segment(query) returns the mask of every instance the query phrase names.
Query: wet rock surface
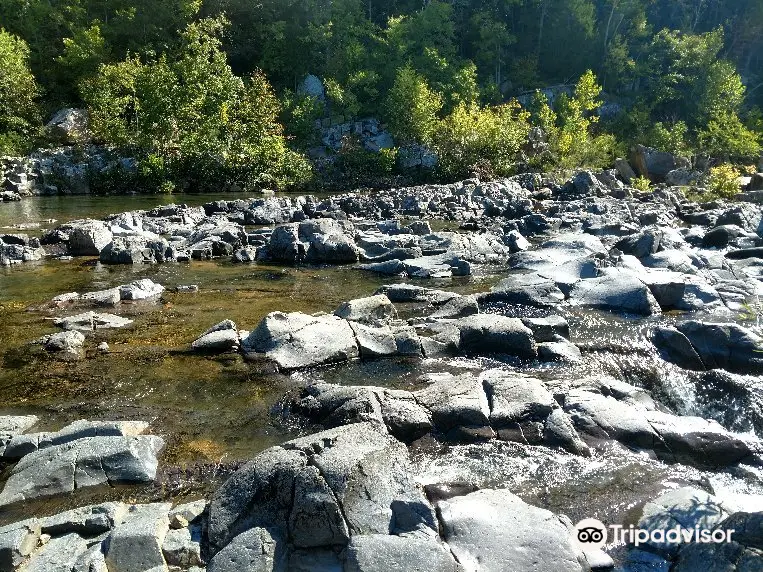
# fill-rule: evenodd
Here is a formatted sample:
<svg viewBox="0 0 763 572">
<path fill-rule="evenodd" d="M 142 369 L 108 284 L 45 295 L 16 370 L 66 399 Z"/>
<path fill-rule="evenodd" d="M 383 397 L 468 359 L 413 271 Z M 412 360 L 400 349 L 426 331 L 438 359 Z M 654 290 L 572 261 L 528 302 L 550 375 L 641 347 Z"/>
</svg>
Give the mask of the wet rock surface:
<svg viewBox="0 0 763 572">
<path fill-rule="evenodd" d="M 755 203 L 689 203 L 676 188 L 638 194 L 609 173 L 580 172 L 562 186 L 538 176 L 338 195 L 219 200 L 197 207 L 171 205 L 64 223 L 37 238 L 19 234 L 0 235 L 0 260 L 5 265 L 63 255 L 92 257 L 85 263 L 120 272 L 124 264 L 137 268 L 128 278 L 58 295 L 37 310 L 63 330 L 38 340 L 51 367 L 66 367 L 65 359 L 109 359 L 145 322 L 141 316 L 202 293 L 205 286 L 176 290 L 163 269 L 185 264 L 243 265 L 273 281 L 290 280 L 273 267 L 284 266 L 321 277 L 326 267 L 346 265 L 370 284 L 366 292 L 322 303 L 270 305 L 251 322 L 223 302 L 207 322 L 183 327 L 175 352 L 194 363 L 247 372 L 240 384 L 274 385 L 281 398 L 268 409 L 265 433 L 281 423 L 300 435 L 230 463 L 215 449 L 215 467 L 231 477 L 200 500 L 173 506 L 171 493 L 92 504 L 80 500 L 88 490 L 138 491 L 160 477 L 168 450 L 177 447 L 176 436 L 148 429 L 147 417 L 125 408 L 125 419 L 40 426 L 36 416 L 13 410 L 0 415 L 0 458 L 4 468 L 0 505 L 17 511 L 45 499 L 73 498 L 74 505 L 0 527 L 0 571 L 11 570 L 353 570 L 609 570 L 753 570 L 761 564 L 760 516 L 763 512 L 761 334 L 754 315 L 763 277 L 761 210 Z M 605 551 L 581 551 L 573 541 L 572 523 L 586 517 L 658 530 L 672 527 L 738 530 L 733 542 L 605 546 Z M 643 170 L 655 179 L 684 180 L 692 175 L 678 159 L 640 150 Z M 172 321 L 160 331 L 174 336 Z"/>
</svg>

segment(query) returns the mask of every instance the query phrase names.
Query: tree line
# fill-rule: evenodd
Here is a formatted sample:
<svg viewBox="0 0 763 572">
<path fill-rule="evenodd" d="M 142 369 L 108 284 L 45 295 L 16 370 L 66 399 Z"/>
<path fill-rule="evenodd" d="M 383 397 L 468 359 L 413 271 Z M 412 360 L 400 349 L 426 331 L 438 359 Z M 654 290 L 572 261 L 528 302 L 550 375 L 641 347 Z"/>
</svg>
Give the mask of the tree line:
<svg viewBox="0 0 763 572">
<path fill-rule="evenodd" d="M 701 155 L 742 165 L 755 162 L 761 151 L 763 124 L 763 0 L 275 0 L 0 0 L 0 154 L 21 154 L 44 141 L 43 120 L 59 107 L 87 107 L 96 138 L 139 157 L 145 185 L 182 178 L 202 186 L 229 183 L 244 187 L 298 184 L 315 176 L 304 152 L 316 143 L 315 122 L 324 116 L 379 117 L 387 123 L 398 145 L 422 144 L 439 155 L 437 177 L 462 177 L 477 169 L 498 176 L 526 168 L 603 166 L 638 142 L 683 155 Z M 388 173 L 395 171 L 395 149 L 372 157 L 348 142 L 331 168 L 345 171 Z M 307 73 L 320 77 L 325 87 L 325 100 L 308 97 L 297 89 Z M 551 101 L 536 90 L 552 85 L 569 86 Z M 523 95 L 522 108 L 512 98 Z"/>
</svg>

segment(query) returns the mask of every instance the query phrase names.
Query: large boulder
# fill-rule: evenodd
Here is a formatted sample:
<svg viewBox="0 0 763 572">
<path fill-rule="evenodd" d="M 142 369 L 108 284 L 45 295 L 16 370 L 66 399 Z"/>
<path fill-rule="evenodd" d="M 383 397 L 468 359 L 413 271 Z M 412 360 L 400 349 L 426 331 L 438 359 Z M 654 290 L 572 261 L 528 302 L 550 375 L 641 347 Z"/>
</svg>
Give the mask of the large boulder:
<svg viewBox="0 0 763 572">
<path fill-rule="evenodd" d="M 715 526 L 714 530 L 723 531 L 733 530 L 731 537 L 727 542 L 715 543 L 699 543 L 695 542 L 681 547 L 672 570 L 676 572 L 692 572 L 696 570 L 739 572 L 745 572 L 763 569 L 763 512 L 736 512 Z"/>
<path fill-rule="evenodd" d="M 202 353 L 209 352 L 223 352 L 237 350 L 239 346 L 240 340 L 239 334 L 235 323 L 231 320 L 224 320 L 208 329 L 191 344 L 191 350 Z"/>
<path fill-rule="evenodd" d="M 413 572 L 458 572 L 463 569 L 458 565 L 446 544 L 430 538 L 405 537 L 389 535 L 365 535 L 363 536 L 354 536 L 348 544 L 344 568 L 344 572 L 388 572 L 394 570 Z"/>
<path fill-rule="evenodd" d="M 652 333 L 652 341 L 666 359 L 682 368 L 692 370 L 701 371 L 705 369 L 704 363 L 695 349 L 687 337 L 673 327 L 658 326 Z"/>
<path fill-rule="evenodd" d="M 531 330 L 525 326 L 519 318 L 511 318 L 495 314 L 477 314 L 454 320 L 445 320 L 431 327 L 436 331 L 441 331 L 436 338 L 454 343 L 459 350 L 469 354 L 480 355 L 505 354 L 525 358 L 533 359 L 537 357 L 537 347 Z"/>
<path fill-rule="evenodd" d="M 636 145 L 631 152 L 631 163 L 637 172 L 642 176 L 657 182 L 664 181 L 668 174 L 677 169 L 690 169 L 691 165 L 687 158 L 677 157 L 672 154 L 641 145 Z"/>
<path fill-rule="evenodd" d="M 161 237 L 142 234 L 140 235 L 116 236 L 111 243 L 104 247 L 100 253 L 101 262 L 109 264 L 140 264 L 161 263 L 173 259 L 167 240 Z"/>
<path fill-rule="evenodd" d="M 160 503 L 133 506 L 123 519 L 114 529 L 110 536 L 105 555 L 108 572 L 139 572 L 154 571 L 159 572 L 168 569 L 163 555 L 162 546 L 169 528 L 168 511 L 172 508 L 170 504 Z"/>
<path fill-rule="evenodd" d="M 536 273 L 509 276 L 491 288 L 491 292 L 480 296 L 479 301 L 482 305 L 493 303 L 522 305 L 542 308 L 555 306 L 564 301 L 565 296 L 553 280 L 543 277 Z"/>
<path fill-rule="evenodd" d="M 371 324 L 386 323 L 397 317 L 397 312 L 394 306 L 388 297 L 382 294 L 372 296 L 353 300 L 342 303 L 333 314 L 347 320 Z"/>
<path fill-rule="evenodd" d="M 326 427 L 332 427 L 367 421 L 385 425 L 388 431 L 398 439 L 408 443 L 424 435 L 432 429 L 431 413 L 409 391 L 363 386 L 342 386 L 324 383 L 318 383 L 307 386 L 293 402 L 292 410 Z"/>
<path fill-rule="evenodd" d="M 157 436 L 142 435 L 138 436 L 113 436 L 91 437 L 45 448 L 26 455 L 12 470 L 3 490 L 0 494 L 0 506 L 34 498 L 70 492 L 81 488 L 120 483 L 150 482 L 155 478 L 158 462 L 156 457 L 164 445 L 164 440 Z"/>
<path fill-rule="evenodd" d="M 639 529 L 651 531 L 658 530 L 666 531 L 679 526 L 685 530 L 691 530 L 697 528 L 701 530 L 710 530 L 730 515 L 721 500 L 706 492 L 692 487 L 683 487 L 678 489 L 667 491 L 655 499 L 646 503 L 641 510 L 637 525 Z M 680 544 L 663 541 L 653 542 L 650 537 L 645 546 L 650 550 L 657 553 L 666 558 L 674 558 L 680 548 Z"/>
<path fill-rule="evenodd" d="M 657 410 L 657 405 L 646 393 L 624 383 L 611 381 L 601 383 L 598 389 L 585 387 L 570 390 L 565 400 L 564 409 L 570 416 L 579 431 L 595 440 L 614 439 L 631 446 L 654 451 L 658 457 L 670 462 L 678 462 L 715 468 L 732 465 L 751 457 L 753 450 L 757 451 L 760 446 L 756 439 L 727 431 L 719 423 L 696 417 L 675 415 Z"/>
<path fill-rule="evenodd" d="M 350 360 L 359 356 L 359 351 L 353 330 L 347 321 L 336 316 L 311 316 L 297 312 L 292 313 L 272 312 L 265 317 L 243 342 L 244 350 L 259 353 L 276 362 L 280 369 L 289 370 Z"/>
<path fill-rule="evenodd" d="M 444 538 L 457 560 L 465 569 L 483 572 L 497 572 L 529 570 L 553 570 L 559 572 L 580 572 L 586 569 L 583 553 L 573 546 L 568 523 L 550 511 L 527 504 L 507 490 L 482 490 L 439 502 L 438 509 L 440 515 Z"/>
<path fill-rule="evenodd" d="M 89 128 L 89 113 L 84 109 L 65 108 L 57 111 L 45 126 L 50 135 L 64 143 L 70 144 L 85 143 L 92 139 L 92 134 Z"/>
<path fill-rule="evenodd" d="M 763 338 L 748 329 L 733 323 L 710 323 L 695 321 L 688 321 L 678 325 L 677 330 L 687 338 L 707 369 L 721 368 L 740 373 L 748 373 L 753 374 L 763 372 L 763 354 L 761 350 L 763 346 Z"/>
<path fill-rule="evenodd" d="M 68 331 L 60 332 L 43 336 L 38 341 L 43 346 L 46 351 L 54 353 L 59 353 L 65 356 L 76 357 L 80 355 L 86 337 L 80 331 L 72 330 Z"/>
<path fill-rule="evenodd" d="M 323 101 L 325 94 L 325 90 L 322 81 L 316 76 L 308 73 L 298 87 L 297 90 L 299 94 L 314 98 L 320 101 Z"/>
<path fill-rule="evenodd" d="M 112 242 L 113 236 L 111 231 L 104 222 L 95 220 L 86 219 L 82 221 L 76 221 L 68 224 L 71 228 L 68 241 L 69 249 L 69 253 L 73 256 L 99 256 L 104 249 Z"/>
<path fill-rule="evenodd" d="M 435 517 L 421 490 L 414 484 L 409 472 L 407 449 L 403 444 L 382 432 L 372 423 L 359 423 L 333 429 L 291 441 L 264 451 L 234 474 L 215 494 L 210 505 L 208 532 L 212 558 L 210 570 L 228 570 L 232 555 L 243 550 L 237 539 L 248 531 L 267 530 L 273 548 L 256 556 L 247 569 L 259 570 L 272 555 L 285 549 L 283 539 L 288 536 L 293 547 L 312 549 L 346 545 L 352 536 L 371 534 L 399 534 L 421 532 L 432 535 L 436 529 Z"/>
<path fill-rule="evenodd" d="M 482 381 L 470 374 L 466 374 L 459 376 L 448 376 L 419 391 L 415 392 L 414 396 L 418 402 L 431 412 L 434 425 L 441 432 L 450 439 L 457 440 L 470 433 L 476 435 L 489 438 L 493 438 L 493 432 L 490 426 L 490 408 L 487 396 L 483 388 Z"/>
<path fill-rule="evenodd" d="M 360 251 L 353 239 L 348 233 L 352 232 L 351 228 L 333 219 L 316 219 L 276 227 L 273 232 L 267 248 L 267 256 L 272 260 L 289 263 L 306 262 L 351 263 L 358 261 Z"/>
<path fill-rule="evenodd" d="M 575 284 L 570 293 L 570 302 L 574 305 L 578 305 L 607 310 L 644 315 L 661 314 L 661 308 L 649 289 L 632 271 L 616 268 L 609 268 L 601 271 L 601 275 L 596 278 L 582 280 Z"/>
</svg>

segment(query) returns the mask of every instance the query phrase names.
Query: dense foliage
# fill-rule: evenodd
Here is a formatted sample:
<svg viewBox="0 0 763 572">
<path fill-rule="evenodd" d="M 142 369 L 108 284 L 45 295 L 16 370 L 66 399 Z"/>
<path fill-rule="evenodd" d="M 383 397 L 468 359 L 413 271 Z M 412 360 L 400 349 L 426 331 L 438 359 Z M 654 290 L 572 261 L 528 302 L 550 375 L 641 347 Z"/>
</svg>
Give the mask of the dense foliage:
<svg viewBox="0 0 763 572">
<path fill-rule="evenodd" d="M 38 86 L 28 66 L 29 48 L 23 40 L 0 29 L 0 155 L 23 151 L 39 120 L 39 112 L 35 100 L 38 90 Z"/>
<path fill-rule="evenodd" d="M 315 125 L 329 118 L 378 117 L 387 123 L 398 145 L 423 144 L 440 154 L 439 176 L 456 177 L 477 169 L 503 175 L 519 168 L 560 168 L 607 165 L 615 153 L 624 155 L 633 143 L 643 143 L 684 155 L 709 155 L 712 163 L 751 164 L 760 156 L 763 118 L 763 0 L 365 0 L 33 0 L 0 0 L 0 153 L 23 152 L 37 136 L 43 118 L 62 106 L 89 106 L 98 138 L 141 154 L 152 173 L 189 184 L 218 177 L 234 185 L 285 185 L 306 181 L 308 166 L 299 156 L 319 142 Z M 354 142 L 348 142 L 339 163 L 389 174 L 395 153 L 372 159 Z M 307 73 L 322 79 L 325 98 L 307 97 L 297 89 Z M 510 101 L 521 98 L 524 111 Z"/>
</svg>

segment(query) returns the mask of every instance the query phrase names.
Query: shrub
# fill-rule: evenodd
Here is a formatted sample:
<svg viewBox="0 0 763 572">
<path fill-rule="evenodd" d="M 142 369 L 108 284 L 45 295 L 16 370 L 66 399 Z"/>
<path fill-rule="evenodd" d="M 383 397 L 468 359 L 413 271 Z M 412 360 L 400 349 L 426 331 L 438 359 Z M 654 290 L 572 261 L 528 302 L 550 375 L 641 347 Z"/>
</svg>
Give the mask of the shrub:
<svg viewBox="0 0 763 572">
<path fill-rule="evenodd" d="M 40 125 L 40 114 L 36 101 L 39 90 L 36 81 L 29 68 L 29 48 L 24 41 L 0 28 L 0 154 L 19 154 L 25 152 L 29 143 L 29 139 L 35 135 Z"/>
<path fill-rule="evenodd" d="M 639 176 L 631 181 L 632 187 L 642 192 L 651 192 L 651 183 L 649 179 L 643 176 Z"/>
<path fill-rule="evenodd" d="M 450 115 L 441 122 L 437 137 L 433 147 L 438 156 L 438 170 L 443 177 L 451 179 L 462 178 L 468 175 L 477 168 L 483 172 L 499 176 L 504 176 L 513 173 L 521 150 L 526 142 L 530 128 L 529 113 L 522 110 L 517 102 L 513 102 L 502 106 L 481 108 L 475 104 L 459 104 Z"/>
<path fill-rule="evenodd" d="M 422 143 L 429 146 L 438 123 L 438 115 L 443 105 L 442 97 L 430 89 L 425 79 L 413 70 L 409 65 L 397 71 L 394 83 L 387 96 L 385 104 L 385 112 L 390 131 L 399 143 L 405 144 L 412 143 Z"/>
<path fill-rule="evenodd" d="M 309 174 L 308 162 L 287 149 L 279 121 L 280 105 L 264 75 L 257 71 L 245 80 L 234 75 L 220 47 L 219 33 L 223 24 L 220 20 L 204 20 L 187 27 L 178 50 L 144 62 L 139 57 L 129 57 L 122 62 L 100 66 L 97 76 L 83 82 L 82 94 L 90 109 L 92 130 L 101 139 L 135 153 L 153 172 L 158 164 L 154 158 L 162 159 L 160 172 L 175 178 L 177 184 L 195 189 L 217 190 L 233 185 L 244 189 L 265 186 L 283 187 L 302 182 Z"/>
<path fill-rule="evenodd" d="M 732 199 L 740 190 L 739 180 L 741 173 L 733 166 L 729 164 L 722 164 L 711 169 L 708 178 L 708 189 L 713 199 L 717 198 L 728 199 Z"/>
</svg>

